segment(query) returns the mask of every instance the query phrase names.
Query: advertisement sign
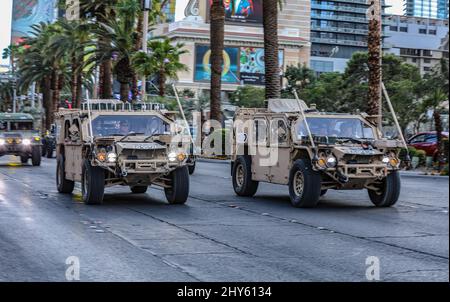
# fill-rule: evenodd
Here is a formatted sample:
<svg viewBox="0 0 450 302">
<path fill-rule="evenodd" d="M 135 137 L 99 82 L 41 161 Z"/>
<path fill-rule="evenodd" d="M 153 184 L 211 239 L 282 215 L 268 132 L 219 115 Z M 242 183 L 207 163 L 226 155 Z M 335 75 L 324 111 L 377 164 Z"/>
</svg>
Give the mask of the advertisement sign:
<svg viewBox="0 0 450 302">
<path fill-rule="evenodd" d="M 263 21 L 263 0 L 224 0 L 225 12 L 225 21 L 235 23 L 245 23 L 252 24 L 261 25 Z M 209 0 L 209 11 L 212 4 L 212 0 Z"/>
<path fill-rule="evenodd" d="M 13 0 L 12 22 L 12 26 L 11 31 L 12 31 L 11 40 L 13 44 L 20 42 L 21 38 L 29 36 L 29 32 L 33 24 L 37 24 L 41 22 L 51 22 L 54 20 L 55 2 L 54 0 Z"/>
<path fill-rule="evenodd" d="M 240 78 L 242 84 L 255 85 L 265 85 L 265 68 L 264 53 L 264 49 L 262 48 L 243 47 L 240 51 Z M 282 74 L 284 62 L 284 54 L 282 50 L 280 50 L 279 55 L 280 77 Z"/>
<path fill-rule="evenodd" d="M 239 48 L 227 47 L 224 50 L 224 63 L 222 77 L 222 82 L 230 84 L 239 84 L 240 82 L 238 65 L 239 57 Z M 211 81 L 211 72 L 210 63 L 211 51 L 209 46 L 205 45 L 196 45 L 195 66 L 195 73 L 194 75 L 195 81 Z"/>
</svg>

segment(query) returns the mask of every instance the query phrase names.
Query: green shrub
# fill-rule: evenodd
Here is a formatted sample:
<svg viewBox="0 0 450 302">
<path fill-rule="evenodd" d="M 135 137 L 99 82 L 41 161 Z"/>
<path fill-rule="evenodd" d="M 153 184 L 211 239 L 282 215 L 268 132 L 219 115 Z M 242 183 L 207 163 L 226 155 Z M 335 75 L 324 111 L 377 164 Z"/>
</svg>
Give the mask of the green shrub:
<svg viewBox="0 0 450 302">
<path fill-rule="evenodd" d="M 413 147 L 408 147 L 409 154 L 411 159 L 413 158 L 411 157 L 417 156 L 417 149 L 416 149 Z M 400 152 L 399 156 L 401 160 L 405 160 L 406 158 L 406 150 L 403 148 Z"/>
<path fill-rule="evenodd" d="M 416 150 L 415 156 L 419 157 L 419 166 L 422 166 L 426 164 L 426 151 L 422 150 Z"/>
<path fill-rule="evenodd" d="M 444 176 L 449 176 L 449 164 L 447 163 L 443 168 L 441 171 L 441 175 Z"/>
</svg>

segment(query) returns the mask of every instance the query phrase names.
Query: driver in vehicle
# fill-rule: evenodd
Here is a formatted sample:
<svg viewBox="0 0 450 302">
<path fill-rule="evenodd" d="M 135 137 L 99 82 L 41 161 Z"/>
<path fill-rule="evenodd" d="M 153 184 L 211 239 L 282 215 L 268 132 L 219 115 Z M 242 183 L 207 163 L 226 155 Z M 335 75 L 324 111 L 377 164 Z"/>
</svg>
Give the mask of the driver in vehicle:
<svg viewBox="0 0 450 302">
<path fill-rule="evenodd" d="M 129 121 L 123 120 L 120 123 L 119 130 L 120 128 L 120 134 L 125 135 L 129 134 L 130 132 L 130 128 L 128 122 Z"/>
</svg>

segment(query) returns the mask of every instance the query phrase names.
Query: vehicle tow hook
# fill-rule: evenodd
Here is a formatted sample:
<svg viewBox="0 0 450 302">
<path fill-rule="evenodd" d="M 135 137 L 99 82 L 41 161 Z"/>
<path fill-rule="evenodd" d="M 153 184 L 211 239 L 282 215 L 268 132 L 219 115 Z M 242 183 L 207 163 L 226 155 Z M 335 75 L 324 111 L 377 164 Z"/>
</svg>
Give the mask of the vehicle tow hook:
<svg viewBox="0 0 450 302">
<path fill-rule="evenodd" d="M 337 174 L 338 180 L 340 183 L 345 184 L 349 182 L 349 178 L 345 175 L 339 170 L 338 169 Z"/>
</svg>

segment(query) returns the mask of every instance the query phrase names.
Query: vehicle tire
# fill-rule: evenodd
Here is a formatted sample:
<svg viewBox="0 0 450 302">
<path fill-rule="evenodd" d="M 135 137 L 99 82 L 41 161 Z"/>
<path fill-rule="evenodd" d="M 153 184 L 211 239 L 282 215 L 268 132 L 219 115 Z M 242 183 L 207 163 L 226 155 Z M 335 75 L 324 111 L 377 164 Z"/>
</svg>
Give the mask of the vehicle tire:
<svg viewBox="0 0 450 302">
<path fill-rule="evenodd" d="M 82 197 L 85 204 L 90 205 L 97 205 L 102 204 L 104 195 L 105 183 L 105 173 L 103 169 L 99 167 L 95 167 L 90 164 L 91 161 L 85 160 L 82 170 L 82 180 L 81 184 L 82 190 Z"/>
<path fill-rule="evenodd" d="M 47 152 L 47 146 L 45 142 L 43 142 L 43 144 L 41 148 L 42 148 L 42 157 L 45 157 Z"/>
<path fill-rule="evenodd" d="M 27 164 L 29 159 L 29 157 L 27 156 L 20 156 L 21 163 L 23 164 Z"/>
<path fill-rule="evenodd" d="M 130 189 L 133 194 L 143 194 L 147 192 L 148 188 L 148 186 L 130 186 Z"/>
<path fill-rule="evenodd" d="M 320 197 L 321 197 L 327 194 L 328 190 L 321 190 Z"/>
<path fill-rule="evenodd" d="M 52 145 L 48 144 L 46 148 L 47 149 L 46 152 L 46 158 L 50 159 L 53 158 L 53 149 Z"/>
<path fill-rule="evenodd" d="M 311 164 L 309 160 L 297 160 L 294 164 L 290 172 L 289 183 L 289 190 L 292 206 L 300 208 L 309 208 L 316 207 L 319 201 L 320 196 L 321 192 L 321 177 L 319 172 L 313 170 Z"/>
<path fill-rule="evenodd" d="M 32 147 L 32 165 L 35 166 L 40 166 L 41 164 L 41 157 L 42 157 L 40 148 L 38 147 Z"/>
<path fill-rule="evenodd" d="M 183 204 L 187 201 L 189 194 L 190 181 L 189 180 L 189 172 L 187 166 L 185 166 L 177 169 L 170 174 L 170 177 L 172 181 L 172 188 L 165 188 L 165 193 L 167 200 L 170 204 Z"/>
<path fill-rule="evenodd" d="M 247 156 L 239 156 L 236 160 L 233 165 L 232 173 L 232 177 L 233 187 L 235 192 L 238 196 L 247 197 L 253 197 L 256 193 L 258 189 L 259 182 L 252 180 L 251 163 L 251 157 Z"/>
<path fill-rule="evenodd" d="M 59 193 L 67 194 L 71 194 L 73 192 L 75 183 L 74 182 L 74 181 L 67 180 L 65 177 L 65 166 L 64 159 L 62 155 L 58 155 L 57 158 L 56 179 L 57 189 Z"/>
<path fill-rule="evenodd" d="M 400 175 L 398 171 L 392 172 L 384 179 L 379 192 L 372 190 L 367 190 L 372 203 L 378 207 L 390 207 L 396 204 L 399 198 L 401 189 L 401 184 Z"/>
<path fill-rule="evenodd" d="M 192 165 L 188 166 L 189 174 L 189 175 L 193 175 L 195 172 L 196 167 L 196 163 L 194 162 Z"/>
</svg>

